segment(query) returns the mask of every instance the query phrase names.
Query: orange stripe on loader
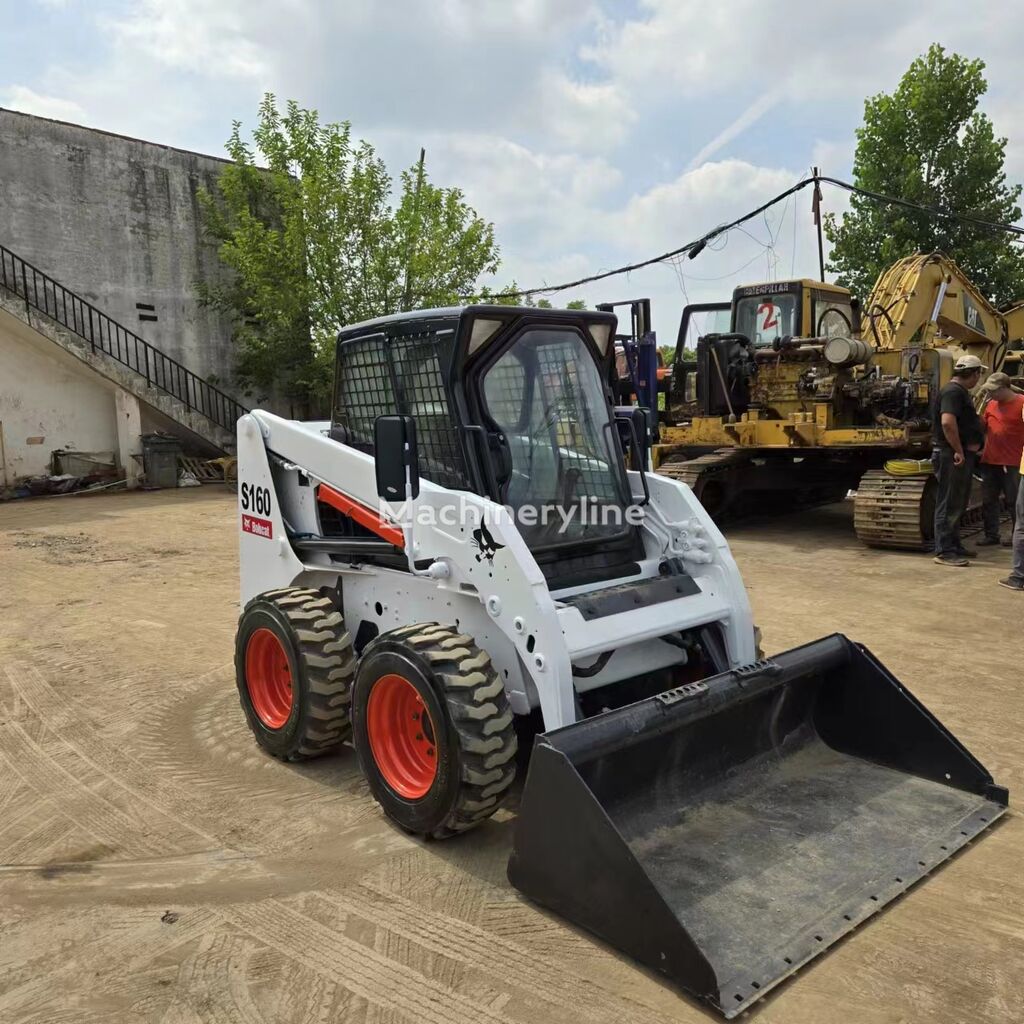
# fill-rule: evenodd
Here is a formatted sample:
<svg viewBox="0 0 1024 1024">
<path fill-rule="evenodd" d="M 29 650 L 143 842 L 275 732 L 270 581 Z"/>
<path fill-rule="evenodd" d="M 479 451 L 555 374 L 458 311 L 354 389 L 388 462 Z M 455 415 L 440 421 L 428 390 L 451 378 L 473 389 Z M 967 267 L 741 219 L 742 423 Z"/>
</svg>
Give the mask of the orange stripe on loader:
<svg viewBox="0 0 1024 1024">
<path fill-rule="evenodd" d="M 401 529 L 385 521 L 373 510 L 325 484 L 320 484 L 317 489 L 317 497 L 340 512 L 376 534 L 383 539 L 400 548 L 404 548 L 404 537 Z"/>
</svg>

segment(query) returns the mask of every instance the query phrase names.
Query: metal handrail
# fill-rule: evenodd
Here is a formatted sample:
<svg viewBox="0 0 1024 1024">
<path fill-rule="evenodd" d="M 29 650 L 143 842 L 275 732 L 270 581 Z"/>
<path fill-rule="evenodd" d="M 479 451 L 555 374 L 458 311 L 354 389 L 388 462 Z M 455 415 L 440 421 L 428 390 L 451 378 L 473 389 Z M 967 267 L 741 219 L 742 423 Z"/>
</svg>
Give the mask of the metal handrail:
<svg viewBox="0 0 1024 1024">
<path fill-rule="evenodd" d="M 0 284 L 23 300 L 27 307 L 41 312 L 89 343 L 93 351 L 100 351 L 143 377 L 148 385 L 168 394 L 217 425 L 233 433 L 238 418 L 250 411 L 233 398 L 157 348 L 4 246 L 0 244 Z"/>
</svg>

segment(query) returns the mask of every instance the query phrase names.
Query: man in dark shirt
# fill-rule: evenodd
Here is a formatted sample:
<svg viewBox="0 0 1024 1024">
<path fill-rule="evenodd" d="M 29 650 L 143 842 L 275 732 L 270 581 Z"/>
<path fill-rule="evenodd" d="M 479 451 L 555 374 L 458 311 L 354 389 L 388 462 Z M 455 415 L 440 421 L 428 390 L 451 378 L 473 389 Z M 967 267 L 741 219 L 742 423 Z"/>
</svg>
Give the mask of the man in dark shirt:
<svg viewBox="0 0 1024 1024">
<path fill-rule="evenodd" d="M 978 384 L 982 371 L 987 369 L 975 355 L 965 355 L 957 359 L 952 380 L 940 392 L 933 420 L 933 447 L 932 462 L 938 485 L 937 489 L 934 522 L 936 563 L 949 566 L 966 567 L 974 554 L 963 547 L 960 534 L 960 521 L 969 500 L 973 473 L 984 439 L 983 429 L 970 393 Z"/>
</svg>

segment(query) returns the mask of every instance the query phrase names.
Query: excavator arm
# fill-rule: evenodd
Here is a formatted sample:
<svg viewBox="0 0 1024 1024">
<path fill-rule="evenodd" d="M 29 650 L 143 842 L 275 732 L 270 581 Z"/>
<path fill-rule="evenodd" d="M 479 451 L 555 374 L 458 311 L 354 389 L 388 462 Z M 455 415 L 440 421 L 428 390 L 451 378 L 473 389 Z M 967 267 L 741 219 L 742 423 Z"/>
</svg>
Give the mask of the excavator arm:
<svg viewBox="0 0 1024 1024">
<path fill-rule="evenodd" d="M 994 370 L 1001 369 L 1009 346 L 1024 338 L 1024 303 L 1003 314 L 978 290 L 959 266 L 945 254 L 934 252 L 929 254 L 916 254 L 897 261 L 880 275 L 866 304 L 863 320 L 863 337 L 881 351 L 897 351 L 912 346 L 957 348 L 974 355 Z"/>
</svg>

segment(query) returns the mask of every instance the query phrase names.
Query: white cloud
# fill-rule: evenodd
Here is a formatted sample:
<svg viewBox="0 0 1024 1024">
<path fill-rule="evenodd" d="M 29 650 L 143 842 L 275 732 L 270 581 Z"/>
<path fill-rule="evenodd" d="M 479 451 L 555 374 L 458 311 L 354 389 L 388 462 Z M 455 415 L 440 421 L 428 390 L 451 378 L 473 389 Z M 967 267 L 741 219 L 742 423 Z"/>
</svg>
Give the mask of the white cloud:
<svg viewBox="0 0 1024 1024">
<path fill-rule="evenodd" d="M 794 184 L 802 176 L 793 170 L 755 166 L 743 160 L 730 159 L 719 162 L 707 162 L 682 174 L 673 181 L 658 185 L 643 194 L 632 198 L 620 215 L 621 223 L 645 238 L 660 243 L 678 239 L 680 243 L 699 236 L 719 223 L 731 220 Z"/>
<path fill-rule="evenodd" d="M 545 97 L 541 119 L 558 141 L 570 147 L 584 151 L 605 150 L 622 142 L 628 135 L 637 116 L 619 89 L 614 85 L 606 83 L 591 83 L 576 81 L 561 73 L 544 74 L 541 92 Z"/>
<path fill-rule="evenodd" d="M 691 169 L 699 166 L 766 114 L 779 100 L 780 96 L 778 90 L 769 90 L 758 97 L 746 109 L 694 155 L 689 164 Z"/>
<path fill-rule="evenodd" d="M 85 111 L 77 102 L 53 96 L 42 95 L 23 85 L 13 85 L 4 90 L 0 95 L 0 106 L 43 117 L 67 121 L 81 121 L 85 116 Z"/>
<path fill-rule="evenodd" d="M 229 3 L 210 3 L 206 0 L 142 0 L 124 16 L 106 19 L 106 24 L 118 44 L 148 60 L 157 62 L 171 68 L 203 73 L 211 77 L 234 76 L 259 79 L 267 76 L 273 64 L 266 46 L 249 36 L 245 11 L 259 5 L 233 5 Z"/>
<path fill-rule="evenodd" d="M 494 221 L 505 260 L 497 284 L 516 278 L 521 286 L 582 276 L 673 248 L 765 201 L 817 165 L 837 177 L 848 173 L 864 96 L 893 88 L 910 61 L 936 37 L 961 53 L 985 57 L 992 92 L 983 101 L 1000 134 L 1010 135 L 1007 168 L 1011 178 L 1024 176 L 1024 119 L 1018 99 L 1024 83 L 1017 1 L 997 0 L 972 7 L 948 0 L 900 12 L 887 0 L 823 10 L 820 0 L 717 0 L 638 0 L 629 7 L 597 0 L 348 0 L 340 4 L 317 0 L 96 0 L 67 6 L 61 20 L 79 19 L 102 37 L 106 50 L 51 49 L 51 63 L 9 74 L 5 104 L 175 145 L 218 153 L 235 117 L 251 127 L 263 89 L 318 109 L 325 120 L 352 119 L 355 133 L 376 144 L 394 172 L 412 163 L 422 144 L 434 182 L 460 185 L 482 215 Z M 582 289 L 589 302 L 643 291 L 651 295 L 661 333 L 670 332 L 685 297 L 714 298 L 730 291 L 737 278 L 816 273 L 817 258 L 807 190 L 780 206 L 677 268 L 660 266 Z M 826 188 L 825 209 L 842 212 L 846 194 Z"/>
</svg>

